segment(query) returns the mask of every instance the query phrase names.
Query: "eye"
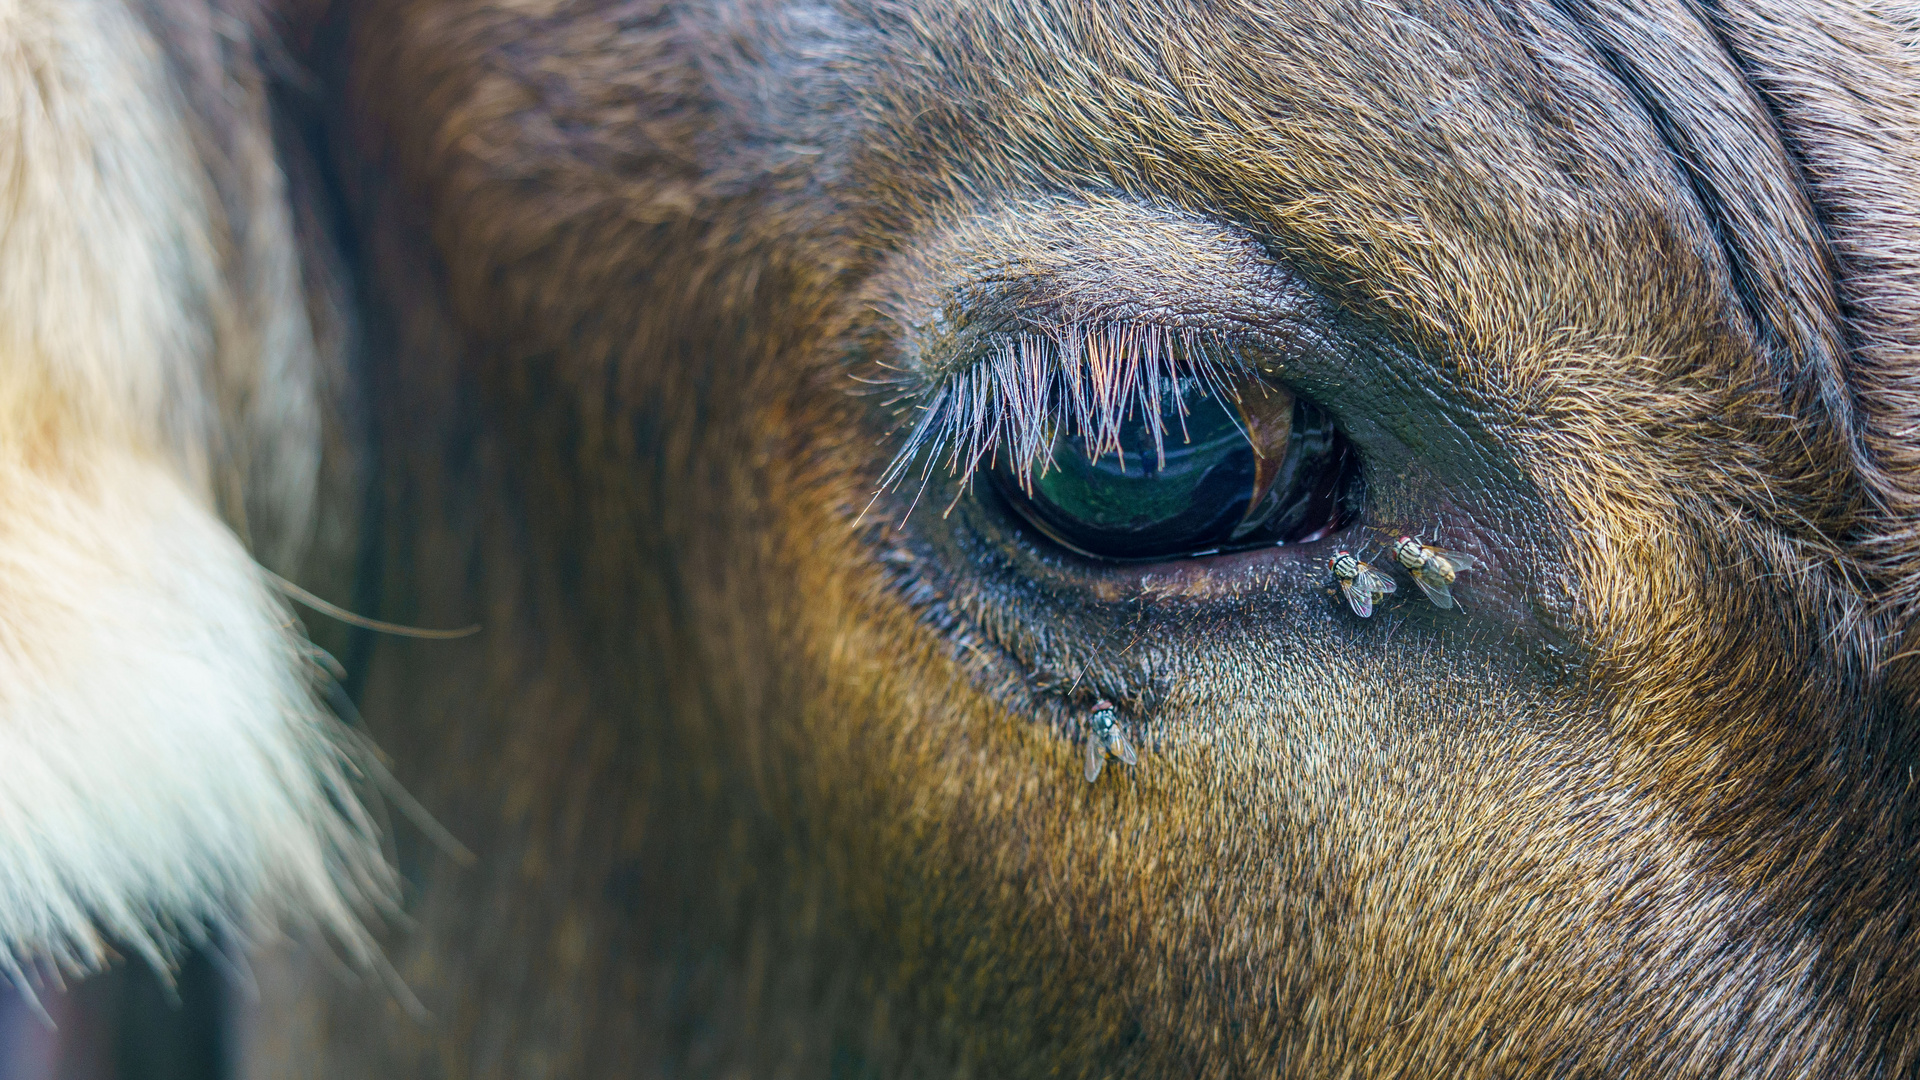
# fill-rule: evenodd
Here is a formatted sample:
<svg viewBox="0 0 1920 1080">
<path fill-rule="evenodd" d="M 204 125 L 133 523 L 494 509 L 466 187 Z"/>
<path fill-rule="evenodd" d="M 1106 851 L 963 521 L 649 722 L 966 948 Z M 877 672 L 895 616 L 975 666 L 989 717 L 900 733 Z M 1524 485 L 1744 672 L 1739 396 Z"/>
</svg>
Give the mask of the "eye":
<svg viewBox="0 0 1920 1080">
<path fill-rule="evenodd" d="M 1311 401 L 1253 378 L 1159 378 L 1156 391 L 1138 395 L 1136 406 L 1104 431 L 1050 424 L 1039 452 L 1025 471 L 1004 462 L 993 471 L 1004 500 L 1038 531 L 1064 546 L 1091 557 L 1114 560 L 1157 559 L 1316 539 L 1341 526 L 1358 480 L 1355 457 L 1327 414 Z"/>
</svg>

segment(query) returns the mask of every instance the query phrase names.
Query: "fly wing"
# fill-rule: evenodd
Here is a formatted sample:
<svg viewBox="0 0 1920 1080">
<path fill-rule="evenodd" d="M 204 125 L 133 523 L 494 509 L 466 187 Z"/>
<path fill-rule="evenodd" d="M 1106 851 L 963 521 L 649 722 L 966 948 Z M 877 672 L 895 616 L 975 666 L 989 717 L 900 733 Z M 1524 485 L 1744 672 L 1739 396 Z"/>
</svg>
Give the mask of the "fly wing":
<svg viewBox="0 0 1920 1080">
<path fill-rule="evenodd" d="M 1122 732 L 1116 727 L 1109 736 L 1109 746 L 1114 754 L 1125 764 L 1129 766 L 1136 766 L 1138 760 L 1136 752 Z"/>
<path fill-rule="evenodd" d="M 1356 579 L 1356 584 L 1373 596 L 1382 596 L 1397 592 L 1397 586 L 1392 578 L 1368 566 L 1363 565 Z"/>
<path fill-rule="evenodd" d="M 1359 617 L 1366 618 L 1372 614 L 1373 594 L 1358 585 L 1358 579 L 1352 582 L 1340 578 L 1339 586 L 1352 611 Z"/>
<path fill-rule="evenodd" d="M 1085 778 L 1088 783 L 1096 782 L 1103 770 L 1106 754 L 1106 749 L 1101 739 L 1090 734 L 1086 742 Z"/>
<path fill-rule="evenodd" d="M 1428 599 L 1435 605 L 1444 609 L 1450 609 L 1453 605 L 1450 589 L 1450 583 L 1437 573 L 1426 567 L 1411 573 L 1416 583 Z"/>
<path fill-rule="evenodd" d="M 1429 547 L 1427 551 L 1429 555 L 1444 559 L 1456 573 L 1462 571 L 1477 569 L 1480 565 L 1476 559 L 1469 555 L 1454 551 Z"/>
</svg>

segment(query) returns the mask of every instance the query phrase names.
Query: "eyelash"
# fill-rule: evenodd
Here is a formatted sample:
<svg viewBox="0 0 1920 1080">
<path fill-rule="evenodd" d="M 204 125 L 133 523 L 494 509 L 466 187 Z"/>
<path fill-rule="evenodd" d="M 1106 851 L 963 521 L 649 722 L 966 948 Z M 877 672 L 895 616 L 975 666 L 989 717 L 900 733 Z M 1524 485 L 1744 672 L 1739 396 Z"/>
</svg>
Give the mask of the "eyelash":
<svg viewBox="0 0 1920 1080">
<path fill-rule="evenodd" d="M 1221 335 L 1200 329 L 1133 322 L 1072 324 L 1052 331 L 1031 330 L 1011 335 L 965 369 L 918 386 L 903 378 L 907 391 L 891 403 L 921 414 L 880 480 L 883 491 L 899 487 L 920 460 L 923 488 L 943 460 L 963 491 L 984 463 L 990 468 L 1004 445 L 1016 476 L 1030 478 L 1056 431 L 1084 436 L 1093 455 L 1119 450 L 1122 426 L 1138 410 L 1158 448 L 1166 436 L 1161 409 L 1163 388 L 1184 379 L 1200 379 L 1218 400 L 1235 400 L 1232 379 L 1253 374 L 1253 369 Z"/>
</svg>

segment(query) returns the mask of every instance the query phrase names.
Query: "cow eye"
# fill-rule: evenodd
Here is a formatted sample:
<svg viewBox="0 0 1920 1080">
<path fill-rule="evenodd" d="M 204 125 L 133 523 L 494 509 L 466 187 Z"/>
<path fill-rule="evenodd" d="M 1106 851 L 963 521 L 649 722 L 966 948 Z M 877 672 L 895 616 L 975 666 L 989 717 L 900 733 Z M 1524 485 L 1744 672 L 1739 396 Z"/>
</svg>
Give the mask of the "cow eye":
<svg viewBox="0 0 1920 1080">
<path fill-rule="evenodd" d="M 993 472 L 1002 497 L 1021 517 L 1049 539 L 1086 556 L 1123 561 L 1174 558 L 1236 548 L 1300 542 L 1318 538 L 1342 526 L 1357 477 L 1355 456 L 1327 413 L 1310 400 L 1254 379 L 1162 378 L 1155 392 L 1139 395 L 1137 407 L 1108 424 L 1051 425 L 1040 450 L 1023 469 L 1004 459 Z"/>
</svg>

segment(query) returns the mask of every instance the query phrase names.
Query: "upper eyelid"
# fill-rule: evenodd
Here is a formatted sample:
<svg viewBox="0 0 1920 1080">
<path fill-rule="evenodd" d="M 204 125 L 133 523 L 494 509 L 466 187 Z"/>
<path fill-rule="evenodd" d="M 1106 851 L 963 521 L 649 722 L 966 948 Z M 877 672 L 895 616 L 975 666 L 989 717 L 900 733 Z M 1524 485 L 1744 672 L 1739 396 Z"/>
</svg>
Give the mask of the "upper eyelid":
<svg viewBox="0 0 1920 1080">
<path fill-rule="evenodd" d="M 1031 277 L 974 280 L 945 291 L 938 303 L 926 306 L 937 315 L 903 316 L 881 305 L 874 308 L 889 326 L 886 368 L 923 392 L 954 378 L 964 378 L 996 353 L 1040 336 L 1058 342 L 1090 328 L 1121 328 L 1190 337 L 1219 352 L 1264 360 L 1259 372 L 1273 377 L 1285 369 L 1303 337 L 1330 338 L 1316 317 L 1302 318 L 1302 304 L 1220 303 L 1218 297 L 1106 295 L 1093 304 L 1082 297 L 1066 297 L 1048 281 Z"/>
<path fill-rule="evenodd" d="M 883 487 L 903 480 L 914 460 L 925 458 L 928 473 L 943 459 L 950 471 L 966 481 L 984 458 L 1005 448 L 1017 470 L 1031 467 L 1048 432 L 1059 426 L 1086 433 L 1094 447 L 1117 441 L 1123 419 L 1137 413 L 1157 428 L 1164 381 L 1196 377 L 1212 385 L 1214 394 L 1229 395 L 1231 379 L 1258 374 L 1239 342 L 1201 326 L 1109 320 L 1054 328 L 1036 326 L 1019 333 L 999 332 L 984 336 L 972 360 L 907 391 L 921 413 L 883 477 Z"/>
<path fill-rule="evenodd" d="M 949 451 L 944 463 L 964 476 L 1005 430 L 1006 418 L 977 403 L 964 424 L 942 428 L 943 418 L 910 408 L 935 404 L 947 387 L 973 379 L 978 403 L 995 401 L 976 377 L 990 357 L 1024 338 L 1092 325 L 1125 324 L 1202 332 L 1262 377 L 1319 403 L 1357 433 L 1391 428 L 1398 438 L 1416 437 L 1428 410 L 1400 410 L 1409 386 L 1447 396 L 1457 361 L 1418 344 L 1420 336 L 1347 311 L 1243 229 L 1173 208 L 1112 198 L 1085 202 L 1055 200 L 997 208 L 919 230 L 879 265 L 859 298 L 879 320 L 868 327 L 879 338 L 862 355 L 881 364 L 875 379 L 903 389 L 889 403 L 902 410 L 904 442 L 884 474 L 889 485 L 906 479 L 915 460 L 926 477 L 941 462 L 920 452 L 935 444 Z M 1029 449 L 1034 441 L 1030 423 L 1021 432 Z"/>
<path fill-rule="evenodd" d="M 1171 207 L 1117 197 L 1039 197 L 925 225 L 882 263 L 864 291 L 863 301 L 897 329 L 910 361 L 930 370 L 956 361 L 965 350 L 923 349 L 955 336 L 978 338 L 984 330 L 1024 331 L 1032 326 L 1139 320 L 1245 329 L 1283 322 L 1307 300 L 1304 284 L 1254 238 L 1236 226 Z"/>
</svg>

